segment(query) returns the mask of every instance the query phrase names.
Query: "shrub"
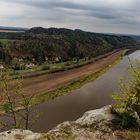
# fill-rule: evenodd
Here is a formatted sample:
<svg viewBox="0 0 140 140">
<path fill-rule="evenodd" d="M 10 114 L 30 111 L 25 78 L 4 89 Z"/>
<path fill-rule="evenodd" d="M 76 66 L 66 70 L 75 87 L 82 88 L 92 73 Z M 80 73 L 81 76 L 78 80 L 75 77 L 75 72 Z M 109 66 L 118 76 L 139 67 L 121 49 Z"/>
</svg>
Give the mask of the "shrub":
<svg viewBox="0 0 140 140">
<path fill-rule="evenodd" d="M 114 113 L 117 115 L 117 120 L 120 126 L 124 127 L 139 126 L 140 126 L 140 74 L 139 63 L 137 63 L 138 67 L 134 67 L 130 62 L 131 69 L 130 71 L 132 76 L 130 81 L 127 85 L 124 81 L 121 81 L 119 90 L 120 92 L 119 94 L 115 94 L 113 95 L 113 99 L 117 101 L 117 104 L 113 106 L 112 111 Z"/>
<path fill-rule="evenodd" d="M 49 70 L 51 68 L 47 65 L 43 65 L 42 68 L 42 70 Z"/>
<path fill-rule="evenodd" d="M 38 118 L 38 114 L 36 113 L 34 114 L 33 112 L 33 116 L 30 113 L 30 108 L 33 97 L 33 96 L 26 97 L 25 92 L 24 94 L 21 81 L 19 78 L 15 80 L 15 83 L 12 89 L 9 83 L 9 79 L 10 79 L 8 71 L 4 70 L 6 71 L 1 70 L 0 73 L 0 89 L 1 87 L 0 94 L 0 100 L 1 98 L 0 107 L 0 111 L 3 111 L 4 114 L 6 114 L 6 116 L 10 117 L 13 123 L 11 123 L 0 121 L 0 129 L 18 128 L 23 129 L 29 129 L 29 126 Z M 21 111 L 17 110 L 20 108 L 23 110 Z M 32 116 L 32 119 L 29 118 L 31 118 Z"/>
</svg>

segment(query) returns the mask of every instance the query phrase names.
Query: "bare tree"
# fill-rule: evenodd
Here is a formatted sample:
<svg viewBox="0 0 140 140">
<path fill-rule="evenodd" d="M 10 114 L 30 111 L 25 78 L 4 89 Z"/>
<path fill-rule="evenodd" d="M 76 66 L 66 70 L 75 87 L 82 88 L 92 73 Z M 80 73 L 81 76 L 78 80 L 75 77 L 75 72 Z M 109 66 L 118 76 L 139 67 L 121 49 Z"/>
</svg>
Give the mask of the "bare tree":
<svg viewBox="0 0 140 140">
<path fill-rule="evenodd" d="M 33 122 L 34 121 L 35 122 L 39 115 L 36 115 L 38 114 L 37 111 L 35 116 L 34 114 L 34 118 L 32 118 L 33 121 L 30 121 L 30 110 L 31 102 L 34 96 L 27 97 L 24 93 L 22 89 L 23 89 L 22 86 L 21 78 L 16 79 L 14 80 L 14 84 L 9 84 L 9 78 L 10 80 L 9 74 L 7 71 L 1 70 L 0 73 L 0 98 L 1 112 L 2 110 L 4 114 L 9 117 L 13 120 L 13 122 L 12 124 L 8 124 L 1 122 L 2 127 L 6 128 L 13 127 L 11 128 L 16 128 L 29 129 L 29 127 Z"/>
</svg>

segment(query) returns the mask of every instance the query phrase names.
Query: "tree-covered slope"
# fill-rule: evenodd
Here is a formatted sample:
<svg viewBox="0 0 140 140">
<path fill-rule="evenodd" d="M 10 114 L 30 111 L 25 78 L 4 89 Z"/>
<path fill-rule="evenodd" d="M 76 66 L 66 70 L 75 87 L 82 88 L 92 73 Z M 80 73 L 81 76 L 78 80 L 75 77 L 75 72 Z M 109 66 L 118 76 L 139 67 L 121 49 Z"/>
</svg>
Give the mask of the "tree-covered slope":
<svg viewBox="0 0 140 140">
<path fill-rule="evenodd" d="M 82 58 L 89 59 L 96 56 L 103 54 L 110 51 L 124 47 L 131 46 L 137 44 L 137 41 L 132 38 L 128 36 L 123 36 L 99 34 L 95 33 L 85 32 L 81 30 L 73 30 L 61 28 L 50 28 L 46 29 L 41 27 L 35 27 L 23 33 L 0 33 L 0 39 L 8 39 L 13 40 L 4 45 L 2 44 L 0 48 L 0 59 L 7 61 L 12 60 L 14 56 L 15 57 L 27 59 L 31 61 L 33 61 L 33 60 L 38 63 L 41 63 L 48 59 L 51 61 L 55 61 L 56 59 L 59 61 L 65 61 L 75 59 L 80 59 Z"/>
</svg>

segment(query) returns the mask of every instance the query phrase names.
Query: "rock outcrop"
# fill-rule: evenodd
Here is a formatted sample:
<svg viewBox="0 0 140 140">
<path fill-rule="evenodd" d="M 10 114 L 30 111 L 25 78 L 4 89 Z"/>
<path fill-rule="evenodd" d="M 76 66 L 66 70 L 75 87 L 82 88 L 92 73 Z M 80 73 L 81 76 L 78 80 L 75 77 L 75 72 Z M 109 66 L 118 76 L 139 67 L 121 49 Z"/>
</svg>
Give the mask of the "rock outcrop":
<svg viewBox="0 0 140 140">
<path fill-rule="evenodd" d="M 106 107 L 99 109 L 87 112 L 80 118 L 78 120 L 71 122 L 65 122 L 59 125 L 55 128 L 52 130 L 51 130 L 45 134 L 32 133 L 31 131 L 18 130 L 14 130 L 1 133 L 0 136 L 0 140 L 118 140 L 114 135 L 114 133 L 112 127 L 112 121 L 114 118 L 114 117 L 110 112 L 110 107 L 112 106 L 106 106 Z M 124 138 L 120 139 L 123 140 L 123 139 Z"/>
<path fill-rule="evenodd" d="M 116 140 L 113 135 L 113 131 L 111 127 L 112 125 L 112 121 L 114 117 L 110 112 L 110 107 L 112 106 L 106 106 L 106 107 L 99 109 L 87 112 L 80 118 L 77 120 L 73 122 L 65 122 L 59 125 L 55 128 L 44 135 L 44 138 L 48 139 L 57 140 Z"/>
<path fill-rule="evenodd" d="M 0 133 L 0 140 L 38 140 L 41 136 L 41 134 L 37 133 L 33 133 L 33 132 L 28 130 L 24 130 L 12 129 L 14 130 L 10 130 L 5 132 Z"/>
</svg>

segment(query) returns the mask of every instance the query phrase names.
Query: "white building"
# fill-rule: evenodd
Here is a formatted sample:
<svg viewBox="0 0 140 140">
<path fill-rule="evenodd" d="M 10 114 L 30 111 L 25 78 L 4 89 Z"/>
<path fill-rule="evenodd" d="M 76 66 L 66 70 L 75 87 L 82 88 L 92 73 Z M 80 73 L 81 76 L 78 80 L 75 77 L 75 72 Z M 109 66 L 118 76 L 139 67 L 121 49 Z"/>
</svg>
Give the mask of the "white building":
<svg viewBox="0 0 140 140">
<path fill-rule="evenodd" d="M 26 64 L 25 67 L 27 68 L 31 68 L 35 66 L 33 63 L 29 63 L 31 64 Z"/>
<path fill-rule="evenodd" d="M 4 69 L 4 67 L 1 63 L 0 65 L 0 69 Z"/>
</svg>

